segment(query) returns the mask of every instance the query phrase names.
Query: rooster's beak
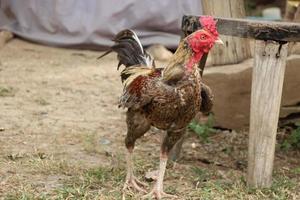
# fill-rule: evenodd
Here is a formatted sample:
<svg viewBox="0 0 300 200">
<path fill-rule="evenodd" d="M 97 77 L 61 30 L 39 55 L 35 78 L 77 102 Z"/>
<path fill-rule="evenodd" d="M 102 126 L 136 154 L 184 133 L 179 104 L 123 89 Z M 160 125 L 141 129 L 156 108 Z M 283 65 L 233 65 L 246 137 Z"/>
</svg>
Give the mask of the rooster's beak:
<svg viewBox="0 0 300 200">
<path fill-rule="evenodd" d="M 215 43 L 218 44 L 224 45 L 224 42 L 218 37 L 216 41 L 215 39 Z"/>
</svg>

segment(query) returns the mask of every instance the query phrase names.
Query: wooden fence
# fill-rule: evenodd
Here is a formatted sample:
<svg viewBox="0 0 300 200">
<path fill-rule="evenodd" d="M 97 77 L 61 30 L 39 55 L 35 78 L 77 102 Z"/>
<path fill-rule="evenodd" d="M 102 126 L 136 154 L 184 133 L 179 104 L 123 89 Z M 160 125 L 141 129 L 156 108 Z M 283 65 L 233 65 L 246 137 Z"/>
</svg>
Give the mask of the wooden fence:
<svg viewBox="0 0 300 200">
<path fill-rule="evenodd" d="M 220 18 L 214 18 L 219 21 L 217 23 L 218 33 L 225 35 L 246 38 L 250 38 L 255 39 L 255 51 L 252 78 L 251 104 L 250 115 L 249 147 L 248 148 L 248 167 L 247 180 L 249 185 L 256 187 L 270 187 L 272 182 L 272 175 L 275 150 L 276 137 L 283 83 L 288 47 L 287 49 L 288 42 L 300 42 L 300 23 L 272 22 L 258 21 L 242 19 Z M 182 29 L 185 36 L 202 27 L 199 21 L 199 16 L 183 16 Z M 204 68 L 207 56 L 205 55 L 198 66 L 203 70 Z"/>
</svg>

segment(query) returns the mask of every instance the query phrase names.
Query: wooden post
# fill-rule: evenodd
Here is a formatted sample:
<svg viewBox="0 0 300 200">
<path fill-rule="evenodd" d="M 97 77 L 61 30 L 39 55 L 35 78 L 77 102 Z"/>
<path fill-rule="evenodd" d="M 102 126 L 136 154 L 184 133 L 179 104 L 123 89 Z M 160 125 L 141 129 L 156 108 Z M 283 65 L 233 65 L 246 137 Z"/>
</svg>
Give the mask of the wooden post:
<svg viewBox="0 0 300 200">
<path fill-rule="evenodd" d="M 282 91 L 287 53 L 287 44 L 281 44 L 269 41 L 268 42 L 256 40 L 255 51 L 254 66 L 252 76 L 252 86 L 251 99 L 250 120 L 249 144 L 248 155 L 248 185 L 256 187 L 267 187 L 271 186 L 274 155 L 275 149 L 276 137 Z"/>
<path fill-rule="evenodd" d="M 211 64 L 214 65 L 235 64 L 240 62 L 246 59 L 251 57 L 251 54 L 249 42 L 247 39 L 240 38 L 229 36 L 221 36 L 221 38 L 224 42 L 225 46 L 217 45 L 210 51 L 209 56 L 211 56 Z M 219 17 L 242 18 L 246 17 L 245 16 L 244 0 L 222 0 L 222 2 L 219 0 L 202 0 L 204 15 L 211 15 Z"/>
<path fill-rule="evenodd" d="M 247 38 L 251 38 L 256 40 L 256 46 L 252 82 L 252 86 L 250 120 L 249 146 L 248 159 L 248 184 L 257 187 L 268 187 L 271 185 L 273 164 L 275 149 L 276 136 L 282 91 L 287 52 L 287 42 L 300 42 L 300 23 L 286 23 L 278 22 L 258 21 L 242 19 L 214 18 L 218 19 L 217 28 L 219 33 L 225 35 Z M 182 28 L 184 33 L 190 33 L 200 28 L 199 16 L 183 16 Z"/>
</svg>

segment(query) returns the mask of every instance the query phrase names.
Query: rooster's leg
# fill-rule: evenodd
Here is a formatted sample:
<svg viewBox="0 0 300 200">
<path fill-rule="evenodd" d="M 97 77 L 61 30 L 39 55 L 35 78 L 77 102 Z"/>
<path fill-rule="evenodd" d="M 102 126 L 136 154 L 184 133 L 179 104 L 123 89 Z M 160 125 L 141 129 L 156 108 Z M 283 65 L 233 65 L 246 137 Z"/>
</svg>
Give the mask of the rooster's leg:
<svg viewBox="0 0 300 200">
<path fill-rule="evenodd" d="M 177 198 L 177 196 L 165 193 L 163 190 L 163 181 L 167 163 L 168 157 L 168 155 L 170 151 L 176 142 L 183 136 L 185 132 L 185 128 L 175 131 L 168 131 L 166 137 L 165 137 L 161 148 L 160 161 L 158 176 L 155 184 L 154 187 L 150 193 L 144 196 L 143 195 L 143 199 L 150 198 L 154 196 L 155 198 L 160 199 L 164 197 L 175 198 Z"/>
<path fill-rule="evenodd" d="M 177 198 L 177 196 L 165 193 L 163 190 L 163 181 L 166 168 L 168 157 L 169 156 L 165 153 L 161 153 L 160 160 L 159 170 L 157 180 L 154 186 L 154 187 L 151 192 L 144 196 L 143 195 L 143 199 L 151 198 L 154 197 L 158 199 L 160 199 L 164 197 L 175 198 Z"/>
<path fill-rule="evenodd" d="M 146 189 L 145 191 L 142 187 L 148 186 L 146 184 L 140 181 L 134 176 L 133 171 L 132 153 L 132 150 L 134 149 L 128 149 L 127 156 L 126 155 L 127 167 L 127 173 L 125 183 L 123 189 L 124 193 L 128 187 L 132 187 L 141 192 L 146 193 Z"/>
<path fill-rule="evenodd" d="M 146 192 L 146 191 L 142 188 L 148 185 L 140 181 L 134 176 L 133 169 L 133 163 L 132 156 L 135 143 L 136 139 L 140 138 L 142 136 L 150 129 L 150 125 L 141 112 L 129 109 L 127 112 L 127 135 L 125 139 L 125 143 L 127 150 L 126 160 L 127 162 L 127 173 L 125 183 L 123 189 L 123 199 L 125 199 L 125 193 L 126 189 L 131 188 L 133 188 L 141 192 L 147 193 Z"/>
</svg>

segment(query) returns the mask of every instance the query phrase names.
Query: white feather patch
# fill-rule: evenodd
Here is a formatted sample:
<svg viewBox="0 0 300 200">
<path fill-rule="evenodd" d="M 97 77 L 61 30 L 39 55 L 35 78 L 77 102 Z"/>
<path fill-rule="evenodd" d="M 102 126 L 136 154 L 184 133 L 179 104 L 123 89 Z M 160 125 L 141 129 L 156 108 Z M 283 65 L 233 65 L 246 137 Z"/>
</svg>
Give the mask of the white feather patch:
<svg viewBox="0 0 300 200">
<path fill-rule="evenodd" d="M 149 74 L 153 71 L 153 69 L 146 67 L 131 67 L 124 69 L 125 70 L 121 73 L 127 75 L 128 75 L 128 77 L 123 83 L 125 87 L 126 87 L 132 83 L 136 78 L 142 75 L 143 76 L 145 76 Z"/>
</svg>

